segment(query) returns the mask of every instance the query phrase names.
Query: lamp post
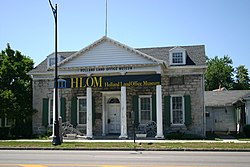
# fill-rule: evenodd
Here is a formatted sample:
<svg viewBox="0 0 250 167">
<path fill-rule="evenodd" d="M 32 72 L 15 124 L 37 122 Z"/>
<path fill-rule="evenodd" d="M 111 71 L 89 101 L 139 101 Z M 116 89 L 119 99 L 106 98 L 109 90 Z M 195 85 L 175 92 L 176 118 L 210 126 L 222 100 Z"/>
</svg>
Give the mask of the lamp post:
<svg viewBox="0 0 250 167">
<path fill-rule="evenodd" d="M 59 134 L 59 128 L 58 111 L 58 77 L 57 60 L 58 62 L 57 55 L 57 5 L 56 3 L 54 8 L 50 0 L 49 1 L 49 3 L 51 7 L 54 17 L 55 21 L 55 72 L 54 81 L 55 97 L 54 96 L 55 104 L 55 111 L 54 117 L 55 115 L 53 126 L 54 136 L 53 134 L 52 144 L 56 146 L 61 144 L 61 142 Z"/>
</svg>

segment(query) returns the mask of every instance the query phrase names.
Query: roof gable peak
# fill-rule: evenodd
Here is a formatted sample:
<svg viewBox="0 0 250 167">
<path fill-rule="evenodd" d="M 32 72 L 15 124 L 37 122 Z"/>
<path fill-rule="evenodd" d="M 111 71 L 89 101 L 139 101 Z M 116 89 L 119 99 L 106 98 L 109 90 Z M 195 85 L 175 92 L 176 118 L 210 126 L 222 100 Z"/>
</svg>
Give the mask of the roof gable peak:
<svg viewBox="0 0 250 167">
<path fill-rule="evenodd" d="M 62 61 L 57 65 L 60 67 L 65 65 L 63 64 L 65 64 L 75 58 L 86 53 L 87 52 L 91 50 L 99 45 L 104 44 L 106 42 L 107 42 L 120 48 L 122 48 L 132 53 L 132 54 L 136 54 L 136 55 L 140 56 L 148 61 L 152 61 L 150 62 L 157 64 L 161 64 L 164 62 L 162 61 L 157 59 L 144 53 L 126 45 L 121 43 L 106 36 L 103 36 L 103 37 L 91 44 L 87 46 L 80 50 L 81 51 L 76 52 Z M 53 68 L 52 66 L 51 68 Z"/>
</svg>

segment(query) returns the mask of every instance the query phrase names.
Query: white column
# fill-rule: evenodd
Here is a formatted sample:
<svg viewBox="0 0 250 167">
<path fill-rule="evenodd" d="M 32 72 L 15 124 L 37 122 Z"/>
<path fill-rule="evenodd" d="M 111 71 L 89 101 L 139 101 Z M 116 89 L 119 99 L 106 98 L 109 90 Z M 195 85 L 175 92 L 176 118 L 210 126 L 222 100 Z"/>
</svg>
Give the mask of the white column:
<svg viewBox="0 0 250 167">
<path fill-rule="evenodd" d="M 123 86 L 121 88 L 121 136 L 120 134 L 119 138 L 128 138 L 127 133 L 127 124 L 126 109 L 126 88 L 127 87 Z"/>
<path fill-rule="evenodd" d="M 163 121 L 162 106 L 162 90 L 161 85 L 157 85 L 156 88 L 156 108 L 157 112 L 156 110 L 157 118 L 157 135 L 154 137 L 158 139 L 162 139 L 164 138 L 163 131 Z"/>
<path fill-rule="evenodd" d="M 87 127 L 86 131 L 87 131 L 86 137 L 88 138 L 92 138 L 93 137 L 92 128 L 92 89 L 93 88 L 89 87 L 87 89 Z"/>
<path fill-rule="evenodd" d="M 52 136 L 55 136 L 54 128 L 55 130 L 54 126 L 55 118 L 55 107 L 56 109 L 55 104 L 55 87 L 53 90 L 53 98 L 52 96 L 53 102 L 53 122 L 52 126 L 53 124 L 52 132 Z M 49 104 L 50 105 L 50 101 Z M 50 108 L 50 106 L 48 107 Z M 49 112 L 48 114 L 50 114 Z M 50 120 L 49 121 L 50 123 Z"/>
</svg>

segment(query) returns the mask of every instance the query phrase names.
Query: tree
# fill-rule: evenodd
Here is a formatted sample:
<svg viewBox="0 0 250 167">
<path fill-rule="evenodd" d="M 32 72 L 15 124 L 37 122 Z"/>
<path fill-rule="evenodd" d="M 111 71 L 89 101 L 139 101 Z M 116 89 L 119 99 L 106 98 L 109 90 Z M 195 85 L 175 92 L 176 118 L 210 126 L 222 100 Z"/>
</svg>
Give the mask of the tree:
<svg viewBox="0 0 250 167">
<path fill-rule="evenodd" d="M 232 89 L 233 85 L 233 75 L 234 69 L 232 66 L 232 60 L 229 56 L 226 55 L 222 58 L 217 57 L 219 56 L 214 57 L 216 58 L 208 59 L 207 63 L 208 67 L 206 72 L 205 75 L 205 89 L 208 90 L 212 90 L 217 89 L 221 87 L 225 87 L 227 89 Z"/>
<path fill-rule="evenodd" d="M 250 83 L 249 85 L 250 80 L 249 78 L 248 69 L 246 69 L 244 65 L 238 65 L 240 66 L 236 67 L 236 74 L 235 78 L 236 77 L 234 85 L 234 89 L 239 90 L 246 90 L 250 89 Z"/>
<path fill-rule="evenodd" d="M 14 128 L 18 133 L 17 127 L 23 125 L 31 120 L 31 117 L 34 111 L 32 107 L 32 79 L 27 73 L 32 69 L 34 64 L 32 60 L 28 57 L 21 54 L 21 52 L 12 50 L 9 44 L 7 44 L 7 48 L 1 51 L 0 56 L 0 102 L 1 100 L 0 107 L 0 118 L 4 118 L 7 117 L 7 119 L 15 120 Z"/>
</svg>

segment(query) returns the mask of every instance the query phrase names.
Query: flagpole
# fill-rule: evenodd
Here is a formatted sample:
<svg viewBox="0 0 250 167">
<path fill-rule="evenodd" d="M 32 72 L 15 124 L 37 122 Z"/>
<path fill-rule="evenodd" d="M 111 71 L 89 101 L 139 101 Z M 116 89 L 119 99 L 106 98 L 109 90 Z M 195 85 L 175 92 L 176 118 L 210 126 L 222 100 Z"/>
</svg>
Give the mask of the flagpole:
<svg viewBox="0 0 250 167">
<path fill-rule="evenodd" d="M 106 1 L 106 12 L 105 25 L 105 35 L 107 38 L 107 33 L 108 19 L 108 15 L 107 17 L 108 13 L 108 4 L 107 0 Z"/>
</svg>

